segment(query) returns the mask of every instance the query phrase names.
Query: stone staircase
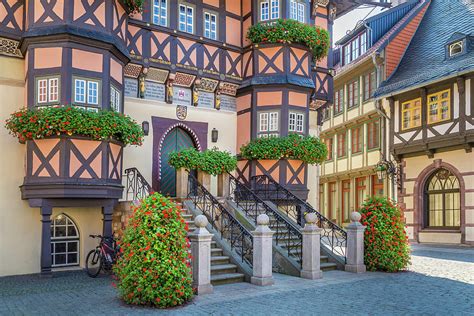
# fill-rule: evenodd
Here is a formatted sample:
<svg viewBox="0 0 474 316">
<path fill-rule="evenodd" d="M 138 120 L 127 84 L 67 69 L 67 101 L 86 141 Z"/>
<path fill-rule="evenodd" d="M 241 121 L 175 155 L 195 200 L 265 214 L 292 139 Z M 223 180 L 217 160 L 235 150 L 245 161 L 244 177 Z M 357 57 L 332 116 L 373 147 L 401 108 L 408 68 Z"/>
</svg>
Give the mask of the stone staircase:
<svg viewBox="0 0 474 316">
<path fill-rule="evenodd" d="M 244 282 L 244 274 L 239 273 L 237 265 L 230 262 L 230 257 L 225 255 L 222 248 L 221 249 L 214 239 L 211 243 L 211 285 L 218 285 L 241 282 Z M 197 227 L 194 224 L 194 219 L 193 214 L 189 213 L 183 204 L 177 203 L 182 209 L 182 216 L 188 225 L 190 233 Z"/>
</svg>

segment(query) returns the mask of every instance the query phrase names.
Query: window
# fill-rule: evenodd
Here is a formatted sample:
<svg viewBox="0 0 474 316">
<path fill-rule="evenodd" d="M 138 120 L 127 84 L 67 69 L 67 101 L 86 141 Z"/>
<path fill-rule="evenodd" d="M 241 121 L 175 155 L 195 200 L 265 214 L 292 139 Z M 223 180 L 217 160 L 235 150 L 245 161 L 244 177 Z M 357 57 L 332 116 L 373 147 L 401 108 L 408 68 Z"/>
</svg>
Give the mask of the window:
<svg viewBox="0 0 474 316">
<path fill-rule="evenodd" d="M 359 102 L 359 88 L 358 81 L 356 80 L 348 84 L 348 108 L 358 106 Z"/>
<path fill-rule="evenodd" d="M 360 177 L 362 178 L 357 178 L 355 179 L 356 183 L 356 204 L 358 210 L 362 205 L 365 199 L 367 194 L 366 187 L 366 177 Z"/>
<path fill-rule="evenodd" d="M 328 152 L 327 159 L 328 160 L 332 160 L 333 158 L 333 139 L 332 137 L 330 138 L 325 139 L 325 143 L 327 147 Z"/>
<path fill-rule="evenodd" d="M 401 112 L 402 130 L 404 130 L 421 126 L 421 98 L 413 100 L 402 103 Z"/>
<path fill-rule="evenodd" d="M 365 31 L 360 37 L 360 53 L 361 55 L 365 53 L 367 50 L 367 34 Z"/>
<path fill-rule="evenodd" d="M 372 149 L 379 148 L 380 144 L 380 122 L 381 121 L 378 120 L 370 122 L 367 125 L 367 134 L 368 150 Z"/>
<path fill-rule="evenodd" d="M 350 180 L 345 180 L 341 182 L 342 190 L 342 212 L 341 216 L 342 222 L 349 222 L 350 206 Z"/>
<path fill-rule="evenodd" d="M 464 42 L 463 41 L 459 41 L 449 45 L 449 56 L 452 57 L 462 53 L 463 51 Z"/>
<path fill-rule="evenodd" d="M 304 131 L 304 114 L 302 113 L 289 112 L 289 131 L 292 132 L 303 133 Z"/>
<path fill-rule="evenodd" d="M 113 110 L 116 112 L 122 112 L 120 111 L 121 107 L 121 95 L 120 90 L 116 88 L 113 86 L 111 86 L 110 106 L 112 110 Z"/>
<path fill-rule="evenodd" d="M 323 119 L 324 121 L 330 119 L 331 111 L 330 113 L 331 109 L 329 106 L 328 106 L 323 109 L 322 110 Z"/>
<path fill-rule="evenodd" d="M 99 94 L 100 88 L 99 81 L 84 79 L 74 78 L 74 102 L 77 103 L 90 105 L 97 106 L 99 105 Z"/>
<path fill-rule="evenodd" d="M 363 138 L 363 132 L 362 127 L 358 127 L 351 130 L 351 147 L 352 153 L 358 153 L 362 152 Z"/>
<path fill-rule="evenodd" d="M 183 4 L 179 4 L 179 30 L 183 32 L 192 33 L 190 34 L 194 33 L 194 8 Z"/>
<path fill-rule="evenodd" d="M 217 40 L 217 18 L 216 14 L 208 13 L 210 12 L 205 12 L 204 15 L 204 35 L 205 37 L 210 39 Z"/>
<path fill-rule="evenodd" d="M 460 225 L 460 188 L 458 178 L 448 170 L 441 168 L 436 171 L 427 182 L 425 190 L 425 210 L 425 219 L 424 223 L 426 227 L 443 227 L 458 228 Z"/>
<path fill-rule="evenodd" d="M 37 105 L 42 104 L 40 105 L 45 105 L 59 103 L 59 77 L 50 77 L 48 78 L 43 78 L 37 79 Z"/>
<path fill-rule="evenodd" d="M 344 46 L 344 64 L 349 64 L 351 60 L 351 44 L 347 44 L 349 45 Z"/>
<path fill-rule="evenodd" d="M 303 23 L 305 22 L 305 7 L 304 3 L 302 3 L 296 0 L 291 0 L 290 3 L 290 19 L 296 20 Z"/>
<path fill-rule="evenodd" d="M 280 17 L 279 12 L 280 5 L 279 4 L 280 0 L 267 0 L 265 1 L 261 1 L 260 4 L 260 21 L 264 21 L 277 19 Z"/>
<path fill-rule="evenodd" d="M 336 90 L 334 100 L 334 114 L 342 113 L 342 112 L 344 108 L 344 89 L 342 88 L 338 90 Z"/>
<path fill-rule="evenodd" d="M 450 119 L 450 91 L 449 89 L 437 93 L 431 94 L 427 96 L 428 104 L 428 123 L 431 124 L 440 122 L 445 121 Z"/>
<path fill-rule="evenodd" d="M 334 208 L 335 208 L 336 194 L 337 194 L 336 187 L 336 183 L 334 182 L 330 182 L 332 183 L 328 183 L 329 192 L 328 197 L 328 215 L 329 219 L 334 220 L 335 220 L 334 215 L 335 213 L 336 215 Z"/>
<path fill-rule="evenodd" d="M 344 157 L 347 155 L 346 146 L 346 132 L 344 132 L 342 133 L 337 135 L 337 156 L 340 157 Z"/>
<path fill-rule="evenodd" d="M 368 47 L 367 36 L 367 34 L 368 33 L 364 32 L 356 36 L 348 43 L 344 47 L 344 64 L 348 64 L 352 61 L 356 59 L 367 51 Z"/>
<path fill-rule="evenodd" d="M 377 175 L 373 175 L 371 176 L 372 184 L 372 195 L 382 197 L 384 193 L 383 179 L 379 179 Z"/>
<path fill-rule="evenodd" d="M 262 112 L 264 113 L 259 113 L 259 118 L 258 137 L 278 136 L 279 126 L 278 117 L 279 113 L 277 112 Z"/>
<path fill-rule="evenodd" d="M 357 59 L 359 56 L 359 40 L 357 39 L 353 41 L 352 41 L 351 45 L 352 59 L 353 60 Z"/>
<path fill-rule="evenodd" d="M 79 264 L 79 233 L 77 228 L 73 221 L 69 217 L 64 214 L 59 214 L 51 223 L 51 246 L 52 266 L 55 267 L 77 265 Z"/>
<path fill-rule="evenodd" d="M 373 96 L 376 86 L 376 72 L 374 71 L 370 73 L 365 75 L 364 76 L 364 97 L 363 95 L 364 101 L 365 101 L 369 100 Z"/>
<path fill-rule="evenodd" d="M 153 0 L 153 23 L 159 25 L 163 26 L 167 26 L 167 0 Z"/>
</svg>

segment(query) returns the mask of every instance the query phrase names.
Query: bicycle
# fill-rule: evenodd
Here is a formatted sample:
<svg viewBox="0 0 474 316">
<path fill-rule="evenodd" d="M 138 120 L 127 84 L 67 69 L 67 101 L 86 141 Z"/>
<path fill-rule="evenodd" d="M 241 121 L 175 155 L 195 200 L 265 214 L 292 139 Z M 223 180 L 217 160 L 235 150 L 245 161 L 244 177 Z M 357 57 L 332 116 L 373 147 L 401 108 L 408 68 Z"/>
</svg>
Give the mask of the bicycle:
<svg viewBox="0 0 474 316">
<path fill-rule="evenodd" d="M 105 271 L 111 271 L 113 266 L 118 258 L 119 250 L 116 240 L 112 237 L 103 236 L 99 235 L 89 235 L 89 237 L 94 238 L 100 238 L 100 242 L 98 246 L 94 249 L 89 252 L 86 258 L 86 271 L 89 276 L 93 278 L 97 277 L 102 269 Z"/>
</svg>

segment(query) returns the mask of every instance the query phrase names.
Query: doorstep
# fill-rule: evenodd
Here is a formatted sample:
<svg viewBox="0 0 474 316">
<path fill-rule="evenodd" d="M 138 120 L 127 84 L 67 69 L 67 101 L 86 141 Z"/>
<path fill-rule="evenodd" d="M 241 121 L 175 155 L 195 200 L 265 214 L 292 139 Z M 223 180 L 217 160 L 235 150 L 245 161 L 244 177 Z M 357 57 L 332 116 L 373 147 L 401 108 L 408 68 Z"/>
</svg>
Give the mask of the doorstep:
<svg viewBox="0 0 474 316">
<path fill-rule="evenodd" d="M 421 243 L 427 243 L 448 244 L 461 244 L 461 231 L 445 230 L 440 230 L 426 229 L 419 232 L 418 241 Z"/>
</svg>

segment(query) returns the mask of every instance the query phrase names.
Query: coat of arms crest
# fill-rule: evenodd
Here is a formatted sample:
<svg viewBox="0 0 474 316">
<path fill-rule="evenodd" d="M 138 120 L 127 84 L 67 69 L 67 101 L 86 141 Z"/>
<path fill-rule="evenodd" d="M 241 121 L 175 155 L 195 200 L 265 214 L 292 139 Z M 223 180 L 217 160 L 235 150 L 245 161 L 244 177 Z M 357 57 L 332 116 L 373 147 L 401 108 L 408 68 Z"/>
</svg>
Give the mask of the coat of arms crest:
<svg viewBox="0 0 474 316">
<path fill-rule="evenodd" d="M 179 120 L 185 120 L 187 116 L 187 106 L 183 105 L 177 105 L 176 110 L 176 115 Z"/>
</svg>

